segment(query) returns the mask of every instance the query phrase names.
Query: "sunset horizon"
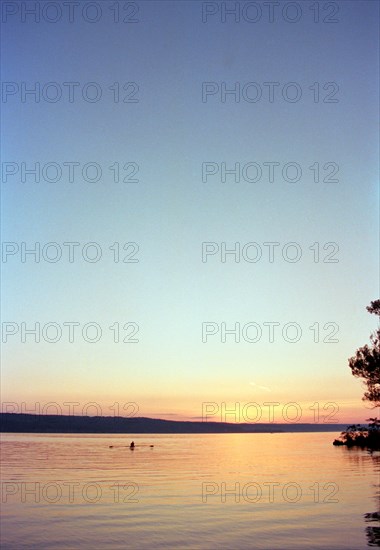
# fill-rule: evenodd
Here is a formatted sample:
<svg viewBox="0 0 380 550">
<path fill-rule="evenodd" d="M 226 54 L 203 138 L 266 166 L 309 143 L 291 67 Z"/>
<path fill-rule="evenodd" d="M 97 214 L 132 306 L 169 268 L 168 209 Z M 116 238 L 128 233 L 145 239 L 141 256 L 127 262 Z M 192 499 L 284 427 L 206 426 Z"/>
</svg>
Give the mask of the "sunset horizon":
<svg viewBox="0 0 380 550">
<path fill-rule="evenodd" d="M 379 189 L 380 0 L 0 0 L 2 67 L 1 96 L 1 404 L 0 408 L 1 470 L 1 549 L 14 550 L 359 550 L 380 546 L 380 382 Z"/>
</svg>

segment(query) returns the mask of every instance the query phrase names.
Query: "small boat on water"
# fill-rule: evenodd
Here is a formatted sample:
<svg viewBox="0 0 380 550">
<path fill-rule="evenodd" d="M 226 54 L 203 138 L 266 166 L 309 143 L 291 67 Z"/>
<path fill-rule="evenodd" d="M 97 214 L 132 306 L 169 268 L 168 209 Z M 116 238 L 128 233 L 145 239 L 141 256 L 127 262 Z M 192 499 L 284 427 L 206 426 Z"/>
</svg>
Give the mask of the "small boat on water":
<svg viewBox="0 0 380 550">
<path fill-rule="evenodd" d="M 146 447 L 153 448 L 154 446 L 155 445 L 147 444 L 138 444 L 140 445 L 132 444 L 128 445 L 110 445 L 109 448 L 129 448 L 132 450 L 133 450 L 137 447 Z"/>
</svg>

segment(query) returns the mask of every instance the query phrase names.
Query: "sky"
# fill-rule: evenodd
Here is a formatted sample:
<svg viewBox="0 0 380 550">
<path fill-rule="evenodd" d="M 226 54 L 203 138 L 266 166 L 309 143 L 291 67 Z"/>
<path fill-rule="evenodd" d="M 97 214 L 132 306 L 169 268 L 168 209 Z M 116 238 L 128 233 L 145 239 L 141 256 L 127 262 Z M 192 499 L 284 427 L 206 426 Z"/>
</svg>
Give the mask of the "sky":
<svg viewBox="0 0 380 550">
<path fill-rule="evenodd" d="M 76 414 L 133 415 L 192 420 L 207 420 L 247 421 L 254 416 L 247 404 L 256 403 L 262 412 L 261 421 L 268 421 L 271 403 L 277 403 L 273 420 L 354 422 L 375 414 L 362 400 L 363 384 L 352 376 L 347 361 L 376 327 L 376 320 L 364 308 L 378 297 L 378 99 L 379 3 L 347 0 L 327 4 L 304 1 L 271 3 L 259 2 L 2 2 L 2 399 L 4 411 L 48 412 L 47 403 L 66 415 L 72 402 Z"/>
</svg>

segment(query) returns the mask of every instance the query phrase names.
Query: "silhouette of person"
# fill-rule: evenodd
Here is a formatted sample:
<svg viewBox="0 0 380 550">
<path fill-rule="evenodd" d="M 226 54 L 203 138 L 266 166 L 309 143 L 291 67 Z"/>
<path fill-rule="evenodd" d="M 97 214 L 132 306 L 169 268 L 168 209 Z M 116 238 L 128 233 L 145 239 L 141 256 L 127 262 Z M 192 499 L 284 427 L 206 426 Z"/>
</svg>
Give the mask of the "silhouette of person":
<svg viewBox="0 0 380 550">
<path fill-rule="evenodd" d="M 130 445 L 130 449 L 133 450 L 135 446 L 135 444 L 133 440 Z"/>
</svg>

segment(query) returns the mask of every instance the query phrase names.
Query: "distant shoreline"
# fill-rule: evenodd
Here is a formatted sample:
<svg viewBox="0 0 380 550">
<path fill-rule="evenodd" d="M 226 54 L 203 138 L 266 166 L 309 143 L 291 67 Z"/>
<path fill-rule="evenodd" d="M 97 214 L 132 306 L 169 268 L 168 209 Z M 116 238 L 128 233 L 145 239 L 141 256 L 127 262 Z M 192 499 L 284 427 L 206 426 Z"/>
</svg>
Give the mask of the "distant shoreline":
<svg viewBox="0 0 380 550">
<path fill-rule="evenodd" d="M 0 433 L 37 433 L 124 434 L 187 434 L 250 433 L 287 433 L 318 432 L 342 432 L 348 424 L 306 423 L 235 423 L 166 420 L 141 417 L 126 418 L 118 417 L 59 415 L 39 415 L 15 413 L 0 413 Z"/>
</svg>

